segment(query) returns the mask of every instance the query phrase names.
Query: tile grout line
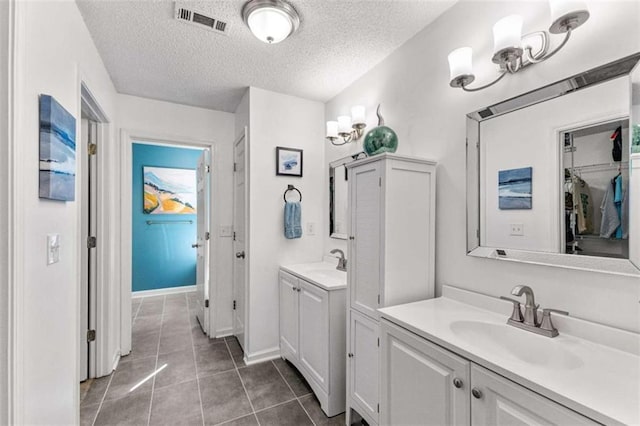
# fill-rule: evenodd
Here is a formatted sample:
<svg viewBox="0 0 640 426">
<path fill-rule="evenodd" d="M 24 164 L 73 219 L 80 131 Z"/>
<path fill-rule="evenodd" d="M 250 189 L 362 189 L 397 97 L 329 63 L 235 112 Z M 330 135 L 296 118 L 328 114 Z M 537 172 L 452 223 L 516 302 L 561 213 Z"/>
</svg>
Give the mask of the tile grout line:
<svg viewBox="0 0 640 426">
<path fill-rule="evenodd" d="M 163 305 L 160 323 L 160 332 L 158 340 L 156 355 L 156 361 L 154 369 L 154 372 L 157 371 L 160 345 L 162 334 L 163 323 L 165 308 L 166 300 L 166 296 L 163 296 Z M 150 425 L 151 413 L 152 408 L 153 404 L 153 398 L 154 394 L 155 386 L 156 375 L 154 373 L 152 384 L 151 396 L 150 398 L 147 425 L 148 426 Z"/>
<path fill-rule="evenodd" d="M 313 425 L 313 426 L 317 426 L 315 422 L 300 400 L 300 399 L 293 390 L 291 386 L 282 373 L 273 360 L 271 360 L 272 365 L 273 365 L 287 386 L 291 391 L 294 396 L 294 400 L 296 400 L 311 421 Z M 304 396 L 308 395 L 309 394 L 305 394 Z M 282 361 L 286 362 L 284 359 Z"/>
<path fill-rule="evenodd" d="M 109 378 L 109 380 L 101 399 L 99 404 L 98 409 L 95 414 L 91 423 L 92 426 L 94 426 L 103 404 L 110 385 L 114 375 L 113 371 Z"/>
<path fill-rule="evenodd" d="M 252 402 L 245 385 L 240 374 L 235 360 L 228 344 L 226 338 L 225 338 L 224 342 L 227 348 L 229 354 L 235 367 L 236 374 L 237 374 L 239 378 L 244 391 L 251 408 L 253 414 L 258 424 L 258 426 L 260 426 L 260 422 L 256 414 L 255 408 Z"/>
<path fill-rule="evenodd" d="M 192 348 L 192 352 L 195 370 L 196 382 L 198 390 L 199 403 L 200 407 L 202 423 L 203 426 L 205 425 L 204 411 L 203 406 L 203 399 L 199 380 L 198 367 L 196 355 L 196 347 L 193 335 L 191 320 L 191 312 L 188 298 L 185 292 L 186 305 L 187 319 L 189 323 L 189 333 L 191 338 Z"/>
</svg>

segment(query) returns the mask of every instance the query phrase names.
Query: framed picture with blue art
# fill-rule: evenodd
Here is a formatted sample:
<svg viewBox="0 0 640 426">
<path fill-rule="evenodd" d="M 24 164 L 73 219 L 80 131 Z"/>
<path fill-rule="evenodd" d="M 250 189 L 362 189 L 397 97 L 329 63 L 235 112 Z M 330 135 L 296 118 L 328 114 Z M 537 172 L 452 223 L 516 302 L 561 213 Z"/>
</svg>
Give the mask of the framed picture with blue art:
<svg viewBox="0 0 640 426">
<path fill-rule="evenodd" d="M 276 175 L 289 176 L 302 177 L 303 173 L 303 150 L 299 149 L 282 147 L 276 147 Z"/>
<path fill-rule="evenodd" d="M 42 94 L 39 99 L 39 119 L 40 123 L 39 140 L 39 198 L 66 201 L 75 201 L 76 147 L 76 119 L 51 96 Z"/>
<path fill-rule="evenodd" d="M 143 166 L 144 193 L 143 202 L 143 210 L 144 214 L 196 214 L 197 198 L 197 193 L 196 170 L 192 169 L 186 169 L 159 167 Z"/>
<path fill-rule="evenodd" d="M 499 187 L 499 209 L 504 210 L 532 209 L 532 167 L 516 169 L 504 170 L 499 171 L 499 177 L 498 181 Z"/>
</svg>

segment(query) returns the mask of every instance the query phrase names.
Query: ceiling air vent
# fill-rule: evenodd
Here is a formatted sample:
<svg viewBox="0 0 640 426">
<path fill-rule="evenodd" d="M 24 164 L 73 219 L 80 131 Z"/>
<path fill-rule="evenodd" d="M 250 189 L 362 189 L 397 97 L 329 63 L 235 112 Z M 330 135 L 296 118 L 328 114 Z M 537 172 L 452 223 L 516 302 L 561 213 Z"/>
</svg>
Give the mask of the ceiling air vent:
<svg viewBox="0 0 640 426">
<path fill-rule="evenodd" d="M 230 28 L 230 24 L 226 22 L 213 17 L 208 16 L 204 14 L 175 3 L 175 19 L 187 23 L 189 23 L 200 28 L 224 35 L 228 35 Z"/>
</svg>

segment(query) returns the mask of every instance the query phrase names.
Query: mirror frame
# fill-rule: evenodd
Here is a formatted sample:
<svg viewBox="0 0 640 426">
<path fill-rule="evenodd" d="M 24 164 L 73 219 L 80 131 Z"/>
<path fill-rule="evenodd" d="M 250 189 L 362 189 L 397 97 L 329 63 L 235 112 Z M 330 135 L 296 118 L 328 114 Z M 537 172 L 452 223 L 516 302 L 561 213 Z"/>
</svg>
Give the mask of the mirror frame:
<svg viewBox="0 0 640 426">
<path fill-rule="evenodd" d="M 334 232 L 334 206 L 335 202 L 334 197 L 334 188 L 335 168 L 344 165 L 348 164 L 361 158 L 366 157 L 366 153 L 363 151 L 352 155 L 338 159 L 329 163 L 329 234 L 330 238 L 346 240 L 348 236 L 347 233 L 338 233 Z"/>
<path fill-rule="evenodd" d="M 640 264 L 635 265 L 632 260 L 590 256 L 580 256 L 562 253 L 551 253 L 483 246 L 480 245 L 480 124 L 485 121 L 527 107 L 590 87 L 620 77 L 631 74 L 640 62 L 640 52 L 592 69 L 470 113 L 466 117 L 466 144 L 467 232 L 467 255 L 471 256 L 509 261 L 608 273 L 636 277 L 640 276 Z M 640 163 L 640 155 L 631 153 L 629 167 L 638 168 L 632 162 Z M 640 123 L 640 117 L 631 117 L 632 112 L 630 108 L 630 130 L 634 122 Z M 640 235 L 635 235 L 634 239 L 640 239 Z M 640 230 L 635 230 L 636 234 L 640 234 Z M 633 149 L 630 142 L 629 149 Z M 631 93 L 631 82 L 629 86 Z"/>
</svg>

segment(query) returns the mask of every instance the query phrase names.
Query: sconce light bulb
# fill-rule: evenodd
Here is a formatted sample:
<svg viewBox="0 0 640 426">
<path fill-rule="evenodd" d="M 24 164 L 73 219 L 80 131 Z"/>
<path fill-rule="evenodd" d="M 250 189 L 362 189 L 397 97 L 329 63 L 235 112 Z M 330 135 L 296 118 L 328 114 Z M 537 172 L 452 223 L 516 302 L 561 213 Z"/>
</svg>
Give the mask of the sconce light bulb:
<svg viewBox="0 0 640 426">
<path fill-rule="evenodd" d="M 461 47 L 453 51 L 448 55 L 448 59 L 450 71 L 450 85 L 453 87 L 459 87 L 463 85 L 470 84 L 474 79 L 472 64 L 472 54 L 473 52 L 471 47 Z"/>
<path fill-rule="evenodd" d="M 590 16 L 586 3 L 580 0 L 550 0 L 549 2 L 551 15 L 551 21 L 552 23 L 549 29 L 549 32 L 555 34 L 565 33 L 569 30 L 573 30 L 586 22 Z"/>
<path fill-rule="evenodd" d="M 338 134 L 341 136 L 346 136 L 350 134 L 352 130 L 352 124 L 351 117 L 349 116 L 340 116 L 337 118 L 338 126 Z"/>
<path fill-rule="evenodd" d="M 351 107 L 351 111 L 352 125 L 355 129 L 356 128 L 364 124 L 365 124 L 365 107 L 361 105 Z"/>
<path fill-rule="evenodd" d="M 338 136 L 338 122 L 336 121 L 327 121 L 326 124 L 326 137 L 329 138 L 337 138 Z"/>
</svg>

